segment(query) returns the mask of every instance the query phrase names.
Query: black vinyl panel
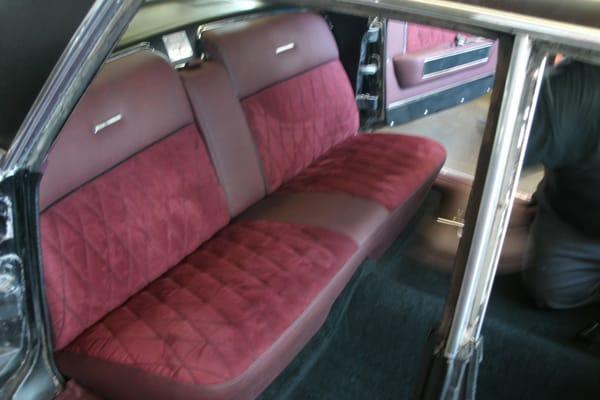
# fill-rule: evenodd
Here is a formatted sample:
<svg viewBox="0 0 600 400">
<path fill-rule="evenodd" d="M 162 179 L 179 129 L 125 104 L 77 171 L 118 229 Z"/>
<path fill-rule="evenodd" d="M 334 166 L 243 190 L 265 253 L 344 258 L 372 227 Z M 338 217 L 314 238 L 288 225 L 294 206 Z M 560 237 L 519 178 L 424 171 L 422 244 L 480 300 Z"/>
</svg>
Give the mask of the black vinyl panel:
<svg viewBox="0 0 600 400">
<path fill-rule="evenodd" d="M 481 60 L 486 60 L 489 56 L 491 45 L 488 47 L 478 48 L 468 51 L 424 62 L 423 75 L 425 75 L 443 71 Z"/>
<path fill-rule="evenodd" d="M 475 99 L 489 92 L 493 86 L 494 80 L 494 76 L 489 76 L 463 85 L 440 92 L 432 94 L 420 100 L 387 110 L 387 116 L 386 120 L 387 124 L 401 124 L 418 119 L 436 112 L 450 108 Z"/>
</svg>

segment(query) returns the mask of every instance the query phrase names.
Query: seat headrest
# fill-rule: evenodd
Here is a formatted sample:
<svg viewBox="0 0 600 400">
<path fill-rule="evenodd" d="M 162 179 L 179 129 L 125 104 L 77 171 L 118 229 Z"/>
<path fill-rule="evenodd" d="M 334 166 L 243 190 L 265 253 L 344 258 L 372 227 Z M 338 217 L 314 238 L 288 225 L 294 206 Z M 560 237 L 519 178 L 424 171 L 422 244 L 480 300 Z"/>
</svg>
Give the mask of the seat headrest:
<svg viewBox="0 0 600 400">
<path fill-rule="evenodd" d="M 267 87 L 292 77 L 324 63 L 338 58 L 337 45 L 325 20 L 317 14 L 302 12 L 300 13 L 282 14 L 234 23 L 202 33 L 202 45 L 208 57 L 221 61 L 226 67 L 240 98 L 253 94 Z"/>
<path fill-rule="evenodd" d="M 42 210 L 62 197 L 158 140 L 193 122 L 193 116 L 182 84 L 176 72 L 164 58 L 148 50 L 144 50 L 108 62 L 103 66 L 82 97 L 57 138 L 48 155 L 46 169 L 40 186 L 40 205 Z"/>
</svg>

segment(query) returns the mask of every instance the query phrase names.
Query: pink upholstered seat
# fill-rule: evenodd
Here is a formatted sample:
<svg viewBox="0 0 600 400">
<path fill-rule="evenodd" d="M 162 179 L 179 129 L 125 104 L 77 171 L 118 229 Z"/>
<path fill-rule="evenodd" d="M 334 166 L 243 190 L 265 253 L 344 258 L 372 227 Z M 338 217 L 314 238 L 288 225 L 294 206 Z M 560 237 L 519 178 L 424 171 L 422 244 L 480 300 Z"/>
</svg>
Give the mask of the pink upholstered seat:
<svg viewBox="0 0 600 400">
<path fill-rule="evenodd" d="M 58 355 L 58 363 L 66 374 L 77 377 L 80 383 L 93 387 L 102 387 L 101 393 L 110 398 L 180 399 L 251 398 L 262 391 L 265 380 L 291 361 L 294 353 L 288 350 L 307 341 L 312 331 L 318 327 L 331 302 L 330 297 L 320 301 L 317 295 L 322 294 L 356 249 L 355 243 L 347 237 L 324 229 L 267 221 L 245 221 L 230 226 L 83 334 Z M 308 307 L 324 309 L 319 312 L 306 312 Z"/>
<path fill-rule="evenodd" d="M 72 115 L 50 153 L 42 185 L 41 232 L 46 291 L 53 328 L 57 364 L 62 372 L 96 393 L 109 398 L 176 398 L 227 399 L 254 398 L 284 367 L 319 328 L 330 307 L 362 258 L 355 241 L 346 235 L 325 228 L 273 221 L 245 220 L 226 226 L 230 218 L 228 203 L 176 72 L 160 57 L 145 51 L 110 62 L 98 75 Z M 92 131 L 93 123 L 120 112 L 123 119 L 97 135 Z M 160 109 L 168 118 L 152 125 L 156 108 L 137 103 L 143 91 L 148 103 L 164 101 Z M 146 87 L 143 82 L 160 80 L 160 85 Z"/>
<path fill-rule="evenodd" d="M 336 44 L 321 16 L 301 13 L 257 19 L 203 35 L 214 59 L 178 75 L 164 59 L 146 50 L 106 63 L 78 105 L 52 148 L 41 186 L 41 232 L 46 294 L 54 333 L 55 356 L 61 371 L 97 394 L 113 399 L 254 399 L 296 355 L 320 327 L 334 301 L 362 261 L 401 231 L 423 200 L 444 159 L 444 149 L 429 140 L 406 136 L 357 134 L 358 116 L 352 90 L 338 57 Z M 276 53 L 273 47 L 294 43 L 291 52 Z M 273 69 L 264 72 L 264 62 L 272 63 Z"/>
<path fill-rule="evenodd" d="M 268 17 L 249 24 L 241 24 L 203 33 L 203 44 L 212 58 L 221 61 L 228 70 L 236 88 L 250 130 L 254 138 L 265 176 L 268 191 L 274 192 L 282 185 L 282 192 L 303 191 L 345 194 L 365 198 L 378 203 L 392 212 L 401 206 L 424 186 L 430 185 L 445 160 L 445 149 L 427 138 L 387 134 L 358 134 L 358 112 L 349 79 L 338 58 L 338 49 L 326 23 L 320 16 L 308 12 Z M 277 54 L 277 47 L 286 43 L 293 44 L 291 51 Z M 264 71 L 265 60 L 269 63 L 268 75 Z"/>
</svg>

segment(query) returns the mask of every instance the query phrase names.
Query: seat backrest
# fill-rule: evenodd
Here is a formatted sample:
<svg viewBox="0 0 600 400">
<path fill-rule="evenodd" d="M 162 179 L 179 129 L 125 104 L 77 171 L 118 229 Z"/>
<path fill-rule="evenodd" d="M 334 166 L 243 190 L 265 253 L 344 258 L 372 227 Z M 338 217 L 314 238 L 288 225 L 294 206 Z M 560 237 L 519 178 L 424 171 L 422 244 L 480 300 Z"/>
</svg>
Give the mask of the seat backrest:
<svg viewBox="0 0 600 400">
<path fill-rule="evenodd" d="M 254 138 L 262 164 L 268 191 L 274 191 L 283 183 L 295 175 L 334 145 L 348 137 L 356 134 L 358 129 L 358 113 L 349 79 L 339 60 L 337 46 L 327 24 L 321 16 L 306 12 L 264 17 L 250 20 L 207 31 L 202 34 L 202 45 L 209 57 L 221 61 L 227 70 L 239 98 L 251 132 Z"/>
<path fill-rule="evenodd" d="M 177 263 L 228 222 L 229 215 L 225 198 L 196 125 L 180 79 L 165 59 L 147 50 L 106 63 L 80 101 L 50 151 L 40 189 L 41 207 L 41 237 L 46 291 L 53 328 L 56 349 L 62 348 L 83 331 Z"/>
</svg>

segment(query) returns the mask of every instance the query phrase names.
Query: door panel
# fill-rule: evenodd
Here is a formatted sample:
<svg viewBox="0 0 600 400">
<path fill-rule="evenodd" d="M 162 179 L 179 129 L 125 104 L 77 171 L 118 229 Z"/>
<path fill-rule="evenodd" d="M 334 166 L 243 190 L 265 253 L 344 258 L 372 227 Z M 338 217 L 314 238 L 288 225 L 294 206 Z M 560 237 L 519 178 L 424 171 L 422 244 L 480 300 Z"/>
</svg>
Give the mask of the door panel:
<svg viewBox="0 0 600 400">
<path fill-rule="evenodd" d="M 470 100 L 489 92 L 492 86 L 497 57 L 497 44 L 490 40 L 448 30 L 388 19 L 386 39 L 386 122 L 391 125 L 405 122 Z"/>
</svg>

